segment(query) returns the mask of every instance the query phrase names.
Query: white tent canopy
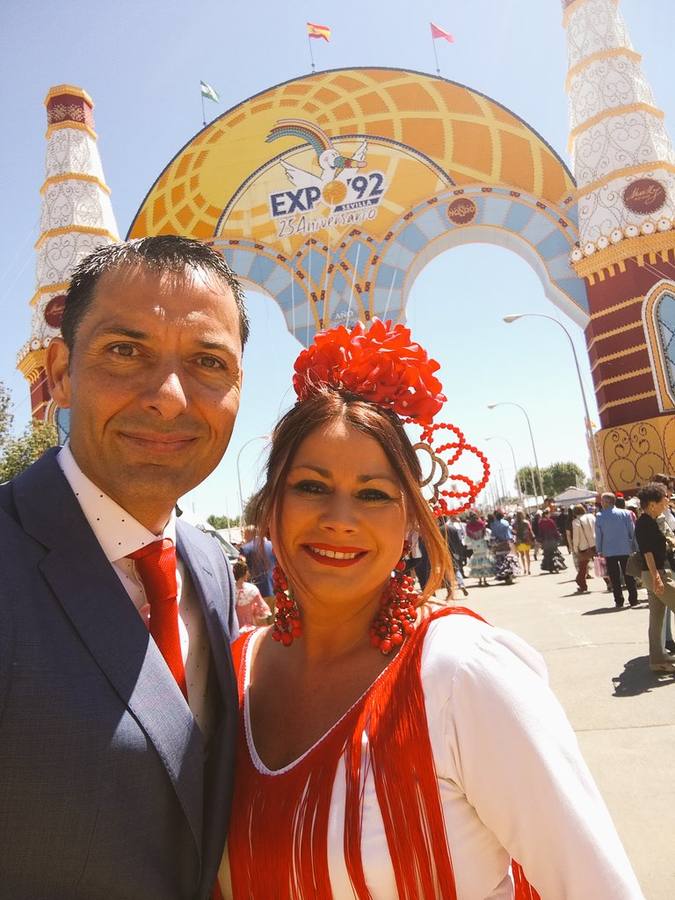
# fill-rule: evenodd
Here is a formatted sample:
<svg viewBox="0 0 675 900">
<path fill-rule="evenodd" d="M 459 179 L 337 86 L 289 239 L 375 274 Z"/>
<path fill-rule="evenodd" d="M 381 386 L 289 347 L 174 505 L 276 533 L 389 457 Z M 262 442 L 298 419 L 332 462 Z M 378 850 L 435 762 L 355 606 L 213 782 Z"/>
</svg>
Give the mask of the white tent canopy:
<svg viewBox="0 0 675 900">
<path fill-rule="evenodd" d="M 557 505 L 564 507 L 568 507 L 578 503 L 585 503 L 595 501 L 596 495 L 596 491 L 591 491 L 585 488 L 580 488 L 572 486 L 561 493 L 556 495 L 554 499 Z"/>
</svg>

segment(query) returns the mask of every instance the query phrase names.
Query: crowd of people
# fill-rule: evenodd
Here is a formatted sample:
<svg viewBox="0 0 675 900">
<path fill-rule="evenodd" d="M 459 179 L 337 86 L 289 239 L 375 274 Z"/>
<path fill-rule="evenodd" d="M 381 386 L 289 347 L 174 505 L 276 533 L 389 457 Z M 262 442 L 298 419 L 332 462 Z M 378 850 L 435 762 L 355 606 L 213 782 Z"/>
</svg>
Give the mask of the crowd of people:
<svg viewBox="0 0 675 900">
<path fill-rule="evenodd" d="M 615 607 L 621 609 L 627 600 L 630 607 L 640 605 L 639 588 L 646 587 L 649 610 L 649 665 L 655 672 L 675 672 L 675 644 L 672 637 L 670 612 L 675 609 L 675 585 L 672 578 L 675 565 L 675 482 L 671 476 L 660 473 L 628 500 L 622 493 L 603 492 L 592 504 L 578 503 L 566 509 L 558 508 L 553 498 L 546 498 L 542 507 L 531 514 L 519 509 L 509 516 L 500 507 L 483 515 L 475 510 L 457 518 L 442 518 L 438 523 L 452 557 L 457 589 L 467 596 L 466 578 L 476 579 L 476 587 L 487 587 L 490 579 L 510 585 L 516 576 L 529 576 L 540 554 L 540 574 L 556 573 L 565 569 L 570 558 L 576 571 L 576 594 L 589 594 L 589 579 L 596 576 L 605 591 L 612 593 Z M 428 574 L 428 562 L 423 541 L 415 537 L 407 562 L 423 585 Z M 447 584 L 448 597 L 453 591 Z"/>
</svg>

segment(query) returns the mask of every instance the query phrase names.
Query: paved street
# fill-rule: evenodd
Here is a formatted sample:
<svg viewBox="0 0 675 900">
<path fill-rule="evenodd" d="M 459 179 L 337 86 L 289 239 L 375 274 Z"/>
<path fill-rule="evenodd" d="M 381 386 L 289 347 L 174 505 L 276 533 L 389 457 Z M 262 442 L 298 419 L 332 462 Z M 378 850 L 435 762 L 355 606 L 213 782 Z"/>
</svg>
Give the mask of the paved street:
<svg viewBox="0 0 675 900">
<path fill-rule="evenodd" d="M 635 609 L 615 610 L 612 593 L 607 593 L 602 579 L 589 579 L 590 594 L 575 596 L 574 572 L 570 558 L 567 571 L 556 575 L 538 575 L 539 563 L 533 563 L 533 576 L 518 578 L 513 586 L 472 587 L 473 579 L 466 579 L 471 595 L 460 602 L 480 613 L 491 623 L 517 632 L 543 654 L 550 673 L 551 684 L 566 710 L 579 739 L 581 748 L 609 807 L 648 900 L 671 900 L 675 895 L 675 807 L 673 786 L 675 755 L 675 676 L 656 677 L 648 668 L 647 649 L 648 610 L 645 602 Z M 646 591 L 640 590 L 640 600 L 646 599 Z"/>
</svg>

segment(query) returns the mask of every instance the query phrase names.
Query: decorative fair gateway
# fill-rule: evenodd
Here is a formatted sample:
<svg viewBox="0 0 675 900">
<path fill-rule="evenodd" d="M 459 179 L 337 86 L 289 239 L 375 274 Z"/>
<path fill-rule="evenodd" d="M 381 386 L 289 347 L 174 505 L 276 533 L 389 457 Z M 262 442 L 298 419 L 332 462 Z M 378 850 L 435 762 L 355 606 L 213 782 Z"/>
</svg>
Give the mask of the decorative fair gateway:
<svg viewBox="0 0 675 900">
<path fill-rule="evenodd" d="M 343 69 L 318 73 L 273 87 L 234 107 L 202 130 L 172 160 L 148 194 L 129 229 L 129 237 L 176 233 L 212 241 L 248 286 L 267 294 L 279 304 L 291 333 L 307 346 L 317 331 L 341 323 L 367 322 L 374 316 L 402 321 L 412 283 L 425 265 L 442 251 L 464 243 L 487 242 L 513 249 L 535 268 L 547 298 L 585 330 L 602 427 L 595 437 L 604 482 L 613 489 L 631 489 L 657 472 L 675 469 L 675 154 L 615 0 L 563 0 L 570 61 L 568 80 L 572 127 L 570 139 L 577 184 L 563 162 L 536 132 L 509 110 L 474 90 L 438 77 L 392 68 Z M 44 348 L 59 327 L 67 272 L 49 273 L 47 261 L 62 257 L 72 267 L 90 246 L 114 240 L 115 228 L 95 145 L 90 99 L 81 90 L 64 85 L 48 94 L 49 142 L 56 143 L 47 177 L 32 341 L 21 351 L 19 366 L 30 381 L 35 416 L 54 417 L 44 378 Z M 73 208 L 58 199 L 75 182 L 99 203 L 101 222 L 80 223 Z M 86 155 L 68 154 L 58 147 L 72 135 L 90 145 Z M 66 239 L 74 249 L 68 257 L 50 252 Z M 626 133 L 643 134 L 640 146 L 626 145 Z M 70 171 L 75 157 L 82 161 L 82 173 Z"/>
</svg>

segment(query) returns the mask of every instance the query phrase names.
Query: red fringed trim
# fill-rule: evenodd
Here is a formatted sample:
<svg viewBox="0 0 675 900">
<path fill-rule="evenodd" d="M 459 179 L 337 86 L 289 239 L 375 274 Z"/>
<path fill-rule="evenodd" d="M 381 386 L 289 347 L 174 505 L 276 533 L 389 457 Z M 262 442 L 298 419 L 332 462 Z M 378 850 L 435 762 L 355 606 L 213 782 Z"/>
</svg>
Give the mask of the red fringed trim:
<svg viewBox="0 0 675 900">
<path fill-rule="evenodd" d="M 532 886 L 526 880 L 522 867 L 514 861 L 512 861 L 512 873 L 514 881 L 515 891 L 514 896 L 516 900 L 541 900 L 540 896 Z"/>
<path fill-rule="evenodd" d="M 368 773 L 372 771 L 400 900 L 458 900 L 428 728 L 420 672 L 423 641 L 431 621 L 453 614 L 469 615 L 482 621 L 481 617 L 464 607 L 442 609 L 421 623 L 396 657 L 366 693 L 304 757 L 280 773 L 270 775 L 256 770 L 248 750 L 243 713 L 244 664 L 237 665 L 242 719 L 237 753 L 235 793 L 228 847 L 234 900 L 329 900 L 332 896 L 328 864 L 327 832 L 332 790 L 340 758 L 345 758 L 346 792 L 344 847 L 346 865 L 357 900 L 370 900 L 361 855 L 363 793 Z M 527 883 L 520 865 L 512 863 L 517 900 L 540 900 L 539 895 Z M 236 664 L 244 659 L 250 634 L 236 642 L 232 649 Z M 365 754 L 362 741 L 364 731 L 369 736 Z"/>
</svg>

